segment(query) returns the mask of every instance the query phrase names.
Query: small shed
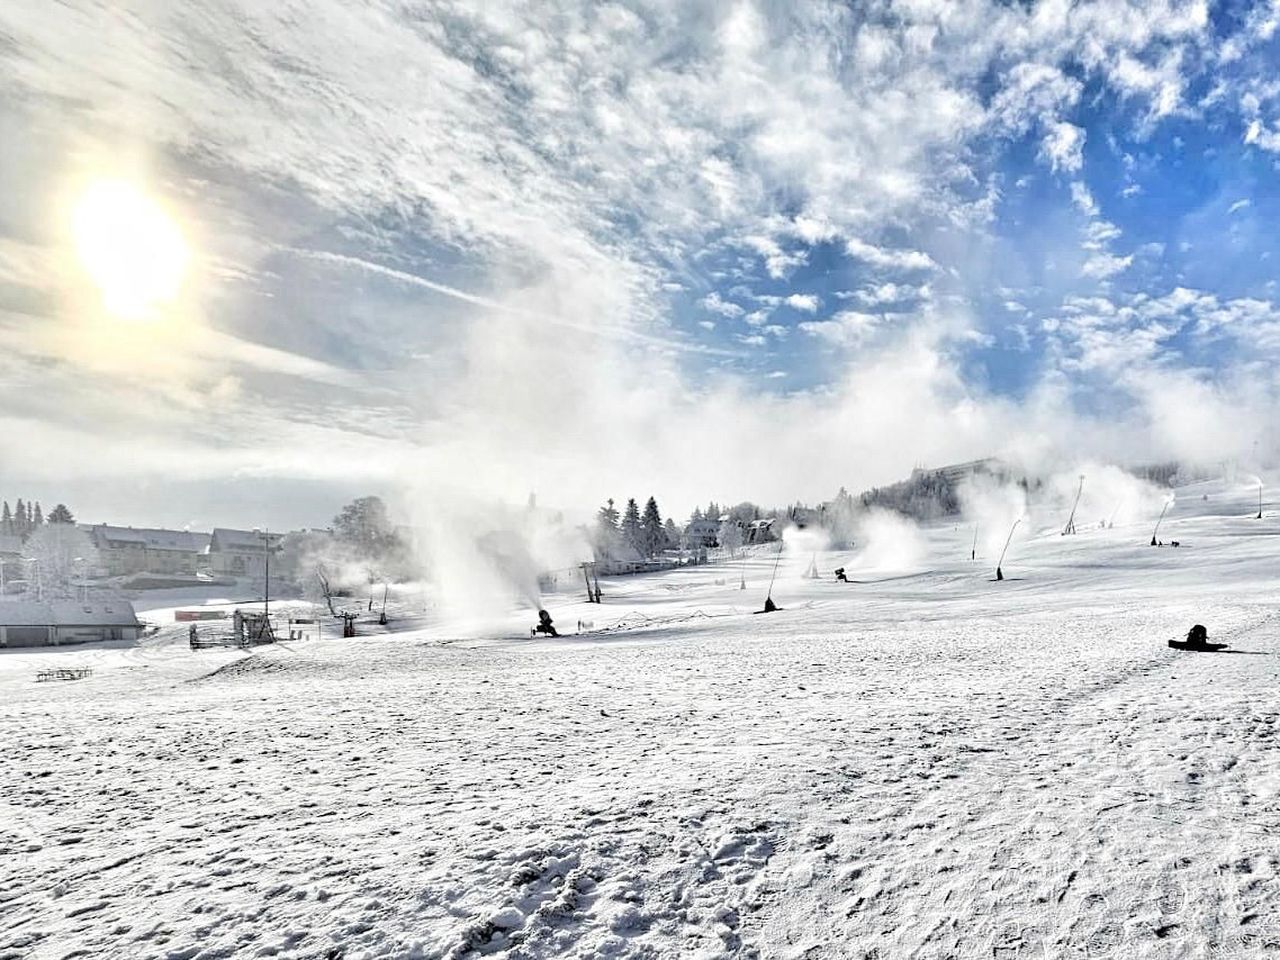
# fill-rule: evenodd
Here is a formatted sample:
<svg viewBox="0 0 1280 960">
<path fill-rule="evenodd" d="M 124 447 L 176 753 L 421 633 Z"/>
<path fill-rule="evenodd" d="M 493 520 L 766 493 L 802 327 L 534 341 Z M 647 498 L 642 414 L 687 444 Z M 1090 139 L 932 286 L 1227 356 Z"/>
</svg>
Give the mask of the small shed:
<svg viewBox="0 0 1280 960">
<path fill-rule="evenodd" d="M 0 647 L 27 647 L 109 641 L 132 641 L 138 639 L 142 627 L 130 602 L 121 599 L 80 601 L 70 600 L 34 601 L 24 600 L 0 601 Z"/>
</svg>

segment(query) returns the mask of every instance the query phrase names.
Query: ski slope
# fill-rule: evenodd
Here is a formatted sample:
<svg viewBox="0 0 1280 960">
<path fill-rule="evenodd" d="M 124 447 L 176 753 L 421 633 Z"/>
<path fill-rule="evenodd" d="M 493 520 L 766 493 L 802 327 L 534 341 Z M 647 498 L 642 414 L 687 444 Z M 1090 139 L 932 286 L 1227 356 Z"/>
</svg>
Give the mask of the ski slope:
<svg viewBox="0 0 1280 960">
<path fill-rule="evenodd" d="M 1280 514 L 1254 520 L 1256 489 L 1217 482 L 1182 490 L 1160 533 L 1181 547 L 1150 548 L 1150 521 L 1059 536 L 1060 517 L 1032 516 L 1004 562 L 1005 582 L 991 582 L 995 558 L 968 559 L 973 530 L 944 524 L 924 531 L 926 552 L 907 569 L 867 568 L 859 552 L 783 554 L 772 593 L 782 611 L 758 616 L 776 557 L 767 547 L 736 563 L 605 582 L 601 606 L 567 593 L 544 598 L 562 630 L 593 621 L 583 636 L 528 640 L 531 611 L 515 611 L 485 637 L 461 638 L 442 628 L 240 652 L 189 652 L 177 627 L 135 648 L 0 653 L 0 958 L 225 957 L 1262 957 L 1280 953 Z M 1164 647 L 1198 621 L 1233 652 L 1189 655 Z M 93 677 L 72 683 L 35 683 L 35 673 L 50 664 L 94 667 Z M 836 584 L 830 572 L 842 564 L 859 584 Z M 823 580 L 802 576 L 815 558 Z"/>
</svg>

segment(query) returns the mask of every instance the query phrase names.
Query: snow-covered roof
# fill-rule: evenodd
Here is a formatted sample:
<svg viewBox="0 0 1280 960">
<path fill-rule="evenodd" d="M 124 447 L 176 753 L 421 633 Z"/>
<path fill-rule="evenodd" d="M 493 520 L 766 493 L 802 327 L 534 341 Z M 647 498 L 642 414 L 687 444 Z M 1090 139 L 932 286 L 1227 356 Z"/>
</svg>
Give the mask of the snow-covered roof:
<svg viewBox="0 0 1280 960">
<path fill-rule="evenodd" d="M 137 626 L 138 620 L 132 604 L 126 600 L 115 599 L 107 601 L 95 600 L 84 602 L 69 600 L 40 601 L 20 600 L 0 601 L 0 626 Z"/>
<path fill-rule="evenodd" d="M 207 541 L 207 536 L 189 531 L 170 530 L 158 528 L 144 528 L 122 527 L 100 524 L 87 527 L 88 531 L 98 544 L 139 544 L 150 550 L 184 552 L 201 552 Z"/>
</svg>

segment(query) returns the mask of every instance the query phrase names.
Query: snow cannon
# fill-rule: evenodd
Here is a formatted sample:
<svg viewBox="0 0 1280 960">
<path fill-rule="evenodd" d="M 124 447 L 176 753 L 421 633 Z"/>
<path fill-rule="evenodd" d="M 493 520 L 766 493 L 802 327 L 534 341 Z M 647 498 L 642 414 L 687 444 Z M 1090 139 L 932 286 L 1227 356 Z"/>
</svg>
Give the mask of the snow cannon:
<svg viewBox="0 0 1280 960">
<path fill-rule="evenodd" d="M 558 637 L 558 633 L 553 624 L 553 621 L 548 611 L 544 609 L 538 609 L 539 622 L 533 629 L 533 634 L 542 633 L 552 637 Z"/>
</svg>

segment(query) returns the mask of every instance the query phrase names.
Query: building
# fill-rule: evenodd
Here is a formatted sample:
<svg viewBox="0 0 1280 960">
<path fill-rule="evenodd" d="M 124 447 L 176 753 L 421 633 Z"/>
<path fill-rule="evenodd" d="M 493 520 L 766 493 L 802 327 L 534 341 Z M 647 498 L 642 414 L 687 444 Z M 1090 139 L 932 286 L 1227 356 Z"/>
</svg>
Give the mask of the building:
<svg viewBox="0 0 1280 960">
<path fill-rule="evenodd" d="M 18 592 L 25 588 L 25 581 L 21 580 L 25 571 L 21 562 L 23 554 L 21 538 L 15 535 L 0 534 L 0 594 Z"/>
<path fill-rule="evenodd" d="M 259 531 L 247 531 L 216 527 L 212 532 L 206 554 L 209 570 L 217 576 L 260 578 L 264 577 L 269 547 L 273 557 L 281 551 L 284 534 L 270 534 Z"/>
<path fill-rule="evenodd" d="M 139 636 L 141 627 L 133 607 L 128 601 L 117 599 L 106 600 L 92 599 L 87 601 L 61 600 L 43 602 L 24 600 L 0 601 L 0 647 L 27 647 L 110 641 L 135 641 Z"/>
<path fill-rule="evenodd" d="M 193 532 L 150 528 L 120 527 L 101 524 L 82 527 L 89 533 L 98 552 L 98 560 L 103 573 L 108 576 L 124 576 L 142 573 L 195 576 L 208 540 L 208 535 Z"/>
<path fill-rule="evenodd" d="M 706 548 L 713 548 L 718 546 L 721 526 L 721 519 L 699 518 L 689 522 L 685 529 L 684 534 L 686 541 L 691 549 Z"/>
</svg>

